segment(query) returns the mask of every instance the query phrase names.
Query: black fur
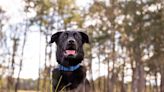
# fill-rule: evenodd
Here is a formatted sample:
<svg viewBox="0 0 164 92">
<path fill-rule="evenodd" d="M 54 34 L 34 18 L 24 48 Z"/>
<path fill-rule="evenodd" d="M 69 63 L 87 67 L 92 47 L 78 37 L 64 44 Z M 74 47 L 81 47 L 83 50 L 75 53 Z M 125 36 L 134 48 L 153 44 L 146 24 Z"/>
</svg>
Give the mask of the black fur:
<svg viewBox="0 0 164 92">
<path fill-rule="evenodd" d="M 74 66 L 82 62 L 82 61 L 84 57 L 83 44 L 85 43 L 89 43 L 89 40 L 88 35 L 82 32 L 76 31 L 66 31 L 62 32 L 58 32 L 52 35 L 50 43 L 51 43 L 55 42 L 57 46 L 56 56 L 57 58 L 57 62 L 61 65 L 66 66 L 64 67 Z M 86 81 L 85 83 L 87 85 L 89 84 L 88 80 L 86 80 L 86 70 L 84 66 L 79 66 L 81 67 L 74 71 L 66 71 L 60 70 L 57 68 L 54 69 L 52 73 L 52 80 L 53 88 L 53 92 L 56 90 L 59 92 L 63 87 L 66 87 L 66 90 L 70 90 L 75 89 L 79 86 L 79 84 L 83 83 L 85 81 Z M 74 58 L 69 57 L 69 56 L 64 54 L 65 50 L 69 48 L 73 49 L 72 48 L 76 50 L 76 55 L 74 55 Z M 59 81 L 61 77 L 61 79 L 58 89 L 57 86 L 59 82 Z"/>
</svg>

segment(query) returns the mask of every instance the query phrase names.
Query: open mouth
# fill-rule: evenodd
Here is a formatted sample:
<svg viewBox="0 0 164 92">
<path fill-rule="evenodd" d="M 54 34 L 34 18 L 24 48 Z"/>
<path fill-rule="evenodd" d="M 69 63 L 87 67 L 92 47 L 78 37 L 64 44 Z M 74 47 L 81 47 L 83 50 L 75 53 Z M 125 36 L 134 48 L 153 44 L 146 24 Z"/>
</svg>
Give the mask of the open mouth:
<svg viewBox="0 0 164 92">
<path fill-rule="evenodd" d="M 64 52 L 68 55 L 75 55 L 76 54 L 76 50 L 67 50 Z"/>
<path fill-rule="evenodd" d="M 69 56 L 70 55 L 76 55 L 76 53 L 77 53 L 75 48 L 71 47 L 67 48 L 65 51 L 65 55 Z"/>
</svg>

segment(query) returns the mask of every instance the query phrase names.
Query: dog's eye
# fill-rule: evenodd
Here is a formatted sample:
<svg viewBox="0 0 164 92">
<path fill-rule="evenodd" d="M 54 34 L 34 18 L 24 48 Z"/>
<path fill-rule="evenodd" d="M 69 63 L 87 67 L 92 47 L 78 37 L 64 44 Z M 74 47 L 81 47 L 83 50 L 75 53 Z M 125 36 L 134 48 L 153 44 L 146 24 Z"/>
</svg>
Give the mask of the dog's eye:
<svg viewBox="0 0 164 92">
<path fill-rule="evenodd" d="M 64 38 L 67 38 L 68 37 L 68 33 L 65 33 L 64 36 Z"/>
<path fill-rule="evenodd" d="M 76 38 L 78 38 L 78 35 L 75 33 L 72 35 Z"/>
</svg>

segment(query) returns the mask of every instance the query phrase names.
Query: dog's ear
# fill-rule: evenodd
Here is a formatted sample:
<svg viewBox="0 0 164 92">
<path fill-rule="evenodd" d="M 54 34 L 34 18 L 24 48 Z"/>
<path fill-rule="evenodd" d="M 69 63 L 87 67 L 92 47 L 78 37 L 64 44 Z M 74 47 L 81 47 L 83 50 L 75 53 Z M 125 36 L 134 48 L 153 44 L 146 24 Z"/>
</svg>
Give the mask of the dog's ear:
<svg viewBox="0 0 164 92">
<path fill-rule="evenodd" d="M 51 36 L 51 39 L 49 43 L 50 44 L 54 42 L 57 44 L 58 43 L 58 39 L 62 32 L 58 32 L 54 34 Z"/>
<path fill-rule="evenodd" d="M 82 39 L 82 43 L 90 43 L 89 40 L 89 38 L 87 34 L 83 32 L 79 32 L 81 35 Z"/>
</svg>

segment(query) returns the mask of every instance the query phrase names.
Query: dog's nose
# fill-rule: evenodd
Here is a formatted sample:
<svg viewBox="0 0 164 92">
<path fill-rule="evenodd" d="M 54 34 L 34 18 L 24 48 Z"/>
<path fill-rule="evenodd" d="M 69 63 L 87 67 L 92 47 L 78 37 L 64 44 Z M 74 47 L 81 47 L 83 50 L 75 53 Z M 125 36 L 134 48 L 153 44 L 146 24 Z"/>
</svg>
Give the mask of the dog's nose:
<svg viewBox="0 0 164 92">
<path fill-rule="evenodd" d="M 72 39 L 70 39 L 68 40 L 69 44 L 74 44 L 75 41 Z"/>
<path fill-rule="evenodd" d="M 68 42 L 70 44 L 74 44 L 75 42 L 75 40 L 73 39 L 69 39 Z"/>
</svg>

